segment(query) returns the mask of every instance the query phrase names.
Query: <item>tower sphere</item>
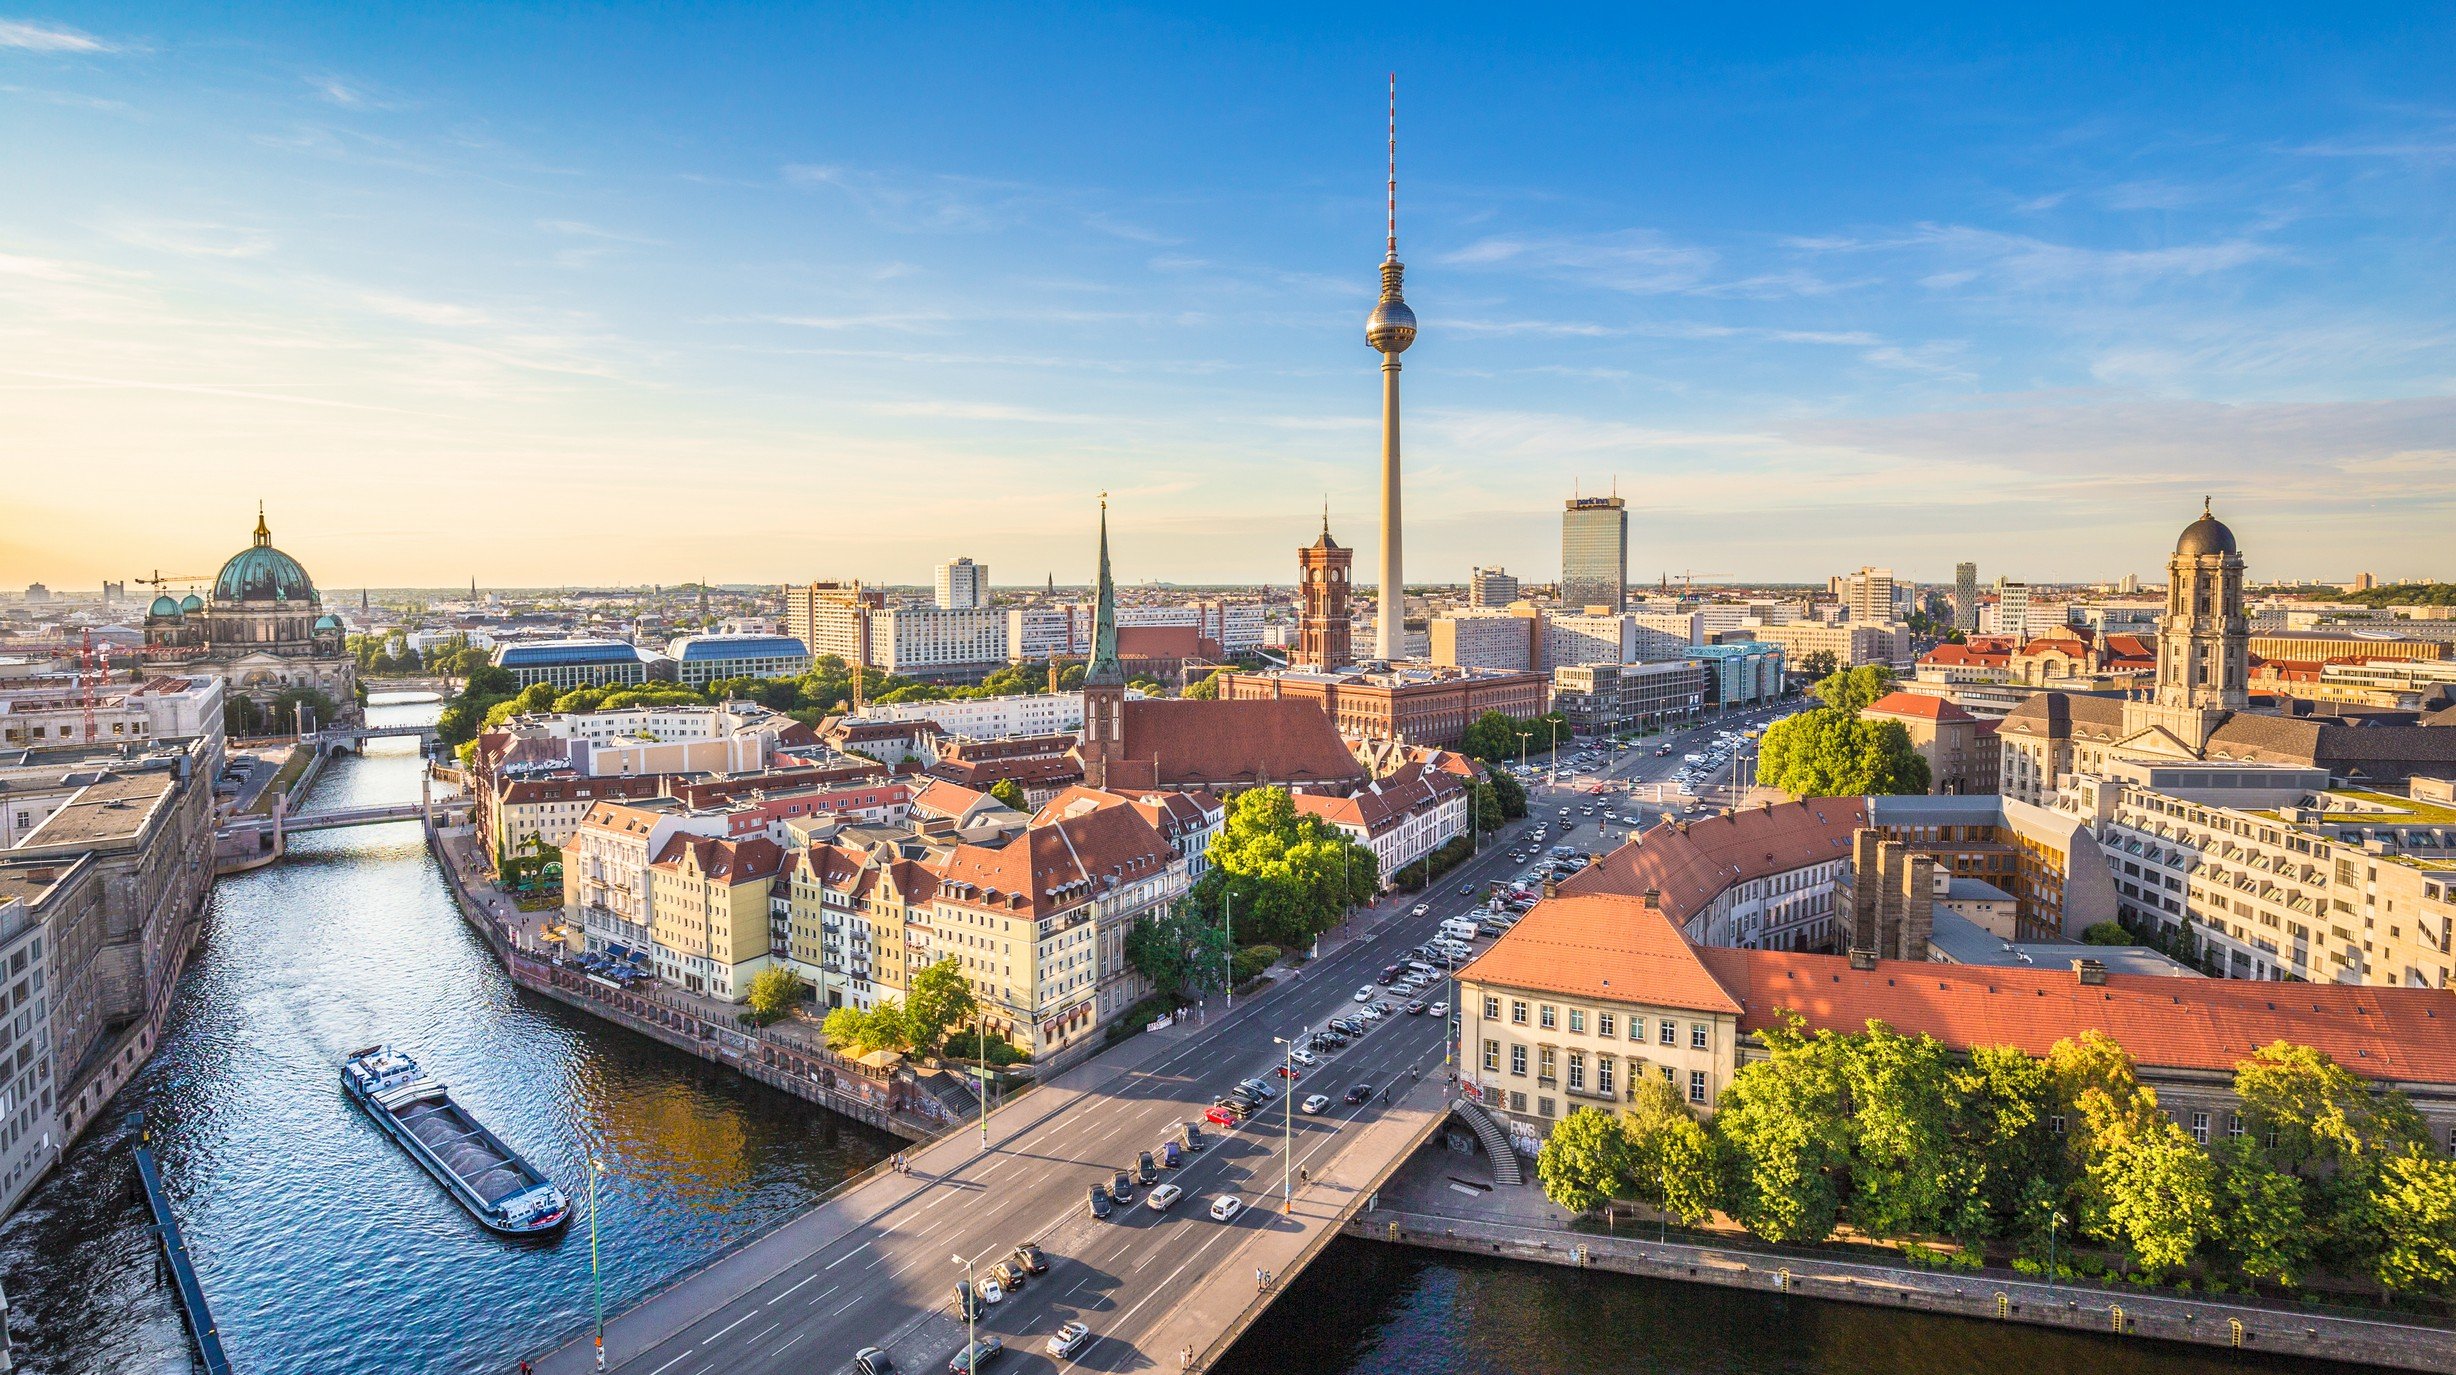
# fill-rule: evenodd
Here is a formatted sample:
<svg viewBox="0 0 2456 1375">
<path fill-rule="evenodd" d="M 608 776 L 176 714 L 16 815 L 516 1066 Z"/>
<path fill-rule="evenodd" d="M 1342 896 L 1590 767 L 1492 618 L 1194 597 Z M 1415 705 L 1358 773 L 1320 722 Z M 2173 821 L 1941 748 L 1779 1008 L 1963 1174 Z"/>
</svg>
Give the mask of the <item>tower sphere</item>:
<svg viewBox="0 0 2456 1375">
<path fill-rule="evenodd" d="M 1380 353 L 1393 354 L 1405 351 L 1414 341 L 1417 331 L 1417 320 L 1412 310 L 1393 290 L 1386 293 L 1368 318 L 1366 332 L 1369 345 Z"/>
</svg>

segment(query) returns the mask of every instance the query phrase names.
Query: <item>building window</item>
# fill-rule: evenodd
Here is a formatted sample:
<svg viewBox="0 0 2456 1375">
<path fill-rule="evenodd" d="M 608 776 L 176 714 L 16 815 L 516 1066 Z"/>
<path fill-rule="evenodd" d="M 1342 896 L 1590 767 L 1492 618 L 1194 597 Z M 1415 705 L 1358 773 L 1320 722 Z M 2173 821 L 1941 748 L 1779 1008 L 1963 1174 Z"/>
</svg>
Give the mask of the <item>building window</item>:
<svg viewBox="0 0 2456 1375">
<path fill-rule="evenodd" d="M 1500 1015 L 1500 1001 L 1497 997 L 1488 995 L 1483 998 L 1483 1016 L 1488 1019 L 1497 1020 Z"/>
<path fill-rule="evenodd" d="M 1707 1072 L 1700 1070 L 1692 1070 L 1689 1077 L 1688 1098 L 1691 1103 L 1704 1104 L 1707 1100 Z"/>
<path fill-rule="evenodd" d="M 1614 1013 L 1608 1012 L 1600 1012 L 1597 1016 L 1597 1034 L 1605 1038 L 1612 1038 L 1616 1036 L 1616 1017 Z"/>
<path fill-rule="evenodd" d="M 1709 1048 L 1710 1038 L 1710 1026 L 1705 1023 L 1693 1023 L 1691 1027 L 1691 1048 L 1702 1050 Z"/>
<path fill-rule="evenodd" d="M 1526 1048 L 1522 1045 L 1514 1044 L 1510 1047 L 1510 1074 L 1524 1076 L 1527 1072 Z"/>
<path fill-rule="evenodd" d="M 1615 1062 L 1607 1057 L 1598 1061 L 1596 1068 L 1596 1091 L 1607 1098 L 1615 1094 Z"/>
<path fill-rule="evenodd" d="M 1556 1052 L 1555 1048 L 1548 1046 L 1538 1048 L 1538 1080 L 1549 1081 L 1557 1077 Z"/>
<path fill-rule="evenodd" d="M 1557 1027 L 1558 1023 L 1557 1010 L 1551 1005 L 1540 1005 L 1539 1010 L 1539 1026 L 1543 1029 L 1549 1030 Z"/>
<path fill-rule="evenodd" d="M 1573 1051 L 1567 1057 L 1566 1087 L 1572 1091 L 1585 1091 L 1585 1058 L 1582 1053 Z"/>
<path fill-rule="evenodd" d="M 1487 1071 L 1498 1071 L 1500 1059 L 1499 1041 L 1487 1038 L 1483 1043 L 1483 1068 Z"/>
<path fill-rule="evenodd" d="M 1568 1014 L 1568 1030 L 1573 1033 L 1583 1033 L 1586 1029 L 1586 1015 L 1583 1010 L 1571 1009 Z"/>
<path fill-rule="evenodd" d="M 1526 1113 L 1526 1095 L 1521 1091 L 1512 1091 L 1509 1095 L 1509 1110 L 1515 1113 L 1522 1114 Z"/>
<path fill-rule="evenodd" d="M 1664 1065 L 1659 1068 L 1665 1083 L 1675 1083 L 1675 1070 L 1668 1065 Z"/>
<path fill-rule="evenodd" d="M 2203 1111 L 2194 1111 L 2191 1131 L 2194 1141 L 2205 1146 L 2209 1141 L 2210 1127 L 2210 1113 Z"/>
<path fill-rule="evenodd" d="M 1524 1025 L 1528 1019 L 1528 1004 L 1523 1000 L 1512 1000 L 1510 1007 L 1510 1019 L 1513 1024 Z"/>
<path fill-rule="evenodd" d="M 1660 1021 L 1658 1031 L 1658 1042 L 1665 1046 L 1677 1046 L 1678 1023 L 1668 1019 Z"/>
<path fill-rule="evenodd" d="M 2229 1139 L 2240 1138 L 2244 1133 L 2243 1120 L 2240 1113 L 2228 1113 L 2227 1135 Z M 2456 1136 L 2452 1136 L 2452 1143 L 2456 1143 Z M 2452 1148 L 2456 1148 L 2456 1144 L 2452 1144 Z"/>
<path fill-rule="evenodd" d="M 1538 1097 L 1537 1102 L 1537 1110 L 1540 1117 L 1548 1119 L 1555 1116 L 1555 1107 L 1554 1100 L 1549 1097 Z"/>
<path fill-rule="evenodd" d="M 2056 1135 L 2064 1135 L 2066 1127 L 2065 1118 L 2063 1114 L 2051 1114 L 2049 1120 L 2051 1132 Z"/>
</svg>

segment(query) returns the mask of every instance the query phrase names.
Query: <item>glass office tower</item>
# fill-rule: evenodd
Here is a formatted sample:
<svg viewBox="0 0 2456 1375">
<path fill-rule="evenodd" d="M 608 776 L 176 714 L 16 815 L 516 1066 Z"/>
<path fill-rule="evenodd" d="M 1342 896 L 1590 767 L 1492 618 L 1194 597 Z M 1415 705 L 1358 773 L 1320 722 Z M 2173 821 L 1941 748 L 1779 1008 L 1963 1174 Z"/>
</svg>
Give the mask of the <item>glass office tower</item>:
<svg viewBox="0 0 2456 1375">
<path fill-rule="evenodd" d="M 1603 607 L 1616 614 L 1624 609 L 1627 585 L 1628 531 L 1625 502 L 1616 496 L 1574 499 L 1567 503 L 1563 516 L 1561 604 L 1566 608 Z"/>
</svg>

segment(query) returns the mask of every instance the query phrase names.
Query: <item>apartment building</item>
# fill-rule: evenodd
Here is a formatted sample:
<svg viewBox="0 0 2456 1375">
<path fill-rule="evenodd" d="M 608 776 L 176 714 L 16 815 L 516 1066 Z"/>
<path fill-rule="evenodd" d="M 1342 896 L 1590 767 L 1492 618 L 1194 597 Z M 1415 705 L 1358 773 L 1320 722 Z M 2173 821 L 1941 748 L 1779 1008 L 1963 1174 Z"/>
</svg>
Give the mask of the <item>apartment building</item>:
<svg viewBox="0 0 2456 1375">
<path fill-rule="evenodd" d="M 1984 721 L 1943 697 L 1894 691 L 1864 707 L 1860 714 L 1867 720 L 1894 722 L 1904 727 L 1914 751 L 1927 762 L 1931 777 L 1928 792 L 1942 794 L 1986 793 L 1995 791 L 1999 770 L 1995 721 Z"/>
<path fill-rule="evenodd" d="M 2121 919 L 2136 932 L 2162 938 L 2215 975 L 2444 989 L 2456 964 L 2450 926 L 2456 919 L 2456 789 L 2434 780 L 2414 780 L 2406 793 L 2330 787 L 2327 770 L 2290 765 L 2210 762 L 2164 765 L 2127 760 L 2111 766 L 2104 777 L 2079 780 L 2059 804 L 2095 828 L 2118 893 Z"/>
<path fill-rule="evenodd" d="M 824 581 L 785 588 L 784 634 L 801 641 L 814 656 L 831 656 L 849 663 L 872 664 L 869 612 L 886 607 L 884 591 L 854 582 Z"/>
<path fill-rule="evenodd" d="M 1490 609 L 1506 608 L 1520 599 L 1520 579 L 1503 569 L 1477 567 L 1472 570 L 1468 590 L 1468 605 L 1473 608 Z"/>
<path fill-rule="evenodd" d="M 1697 645 L 1685 651 L 1685 656 L 1701 663 L 1705 676 L 1705 706 L 1722 710 L 1742 709 L 1779 700 L 1787 689 L 1785 652 L 1780 645 L 1746 640 L 1729 643 Z"/>
<path fill-rule="evenodd" d="M 1320 818 L 1375 855 L 1378 875 L 1385 891 L 1396 886 L 1402 870 L 1469 831 L 1470 790 L 1466 779 L 1450 773 L 1411 763 L 1347 796 L 1307 793 L 1293 796 L 1297 811 Z"/>
<path fill-rule="evenodd" d="M 936 566 L 934 573 L 934 603 L 937 608 L 947 610 L 978 610 L 988 608 L 991 602 L 988 567 L 967 557 L 960 557 Z"/>
<path fill-rule="evenodd" d="M 1692 822 L 1665 820 L 1560 885 L 1561 894 L 1643 897 L 1691 943 L 1776 949 L 1824 949 L 1836 939 L 1834 887 L 1852 861 L 1852 834 L 1869 823 L 1867 799 L 1821 798 L 1740 809 Z"/>
<path fill-rule="evenodd" d="M 1083 724 L 1083 696 L 1079 690 L 1057 693 L 1023 694 L 971 700 L 949 700 L 869 705 L 847 720 L 859 722 L 934 723 L 942 734 L 974 740 L 989 740 L 1080 731 Z M 1143 693 L 1129 690 L 1129 699 L 1141 700 Z"/>
<path fill-rule="evenodd" d="M 1705 663 L 1697 659 L 1677 659 L 1646 663 L 1605 663 L 1558 667 L 1552 674 L 1552 702 L 1575 734 L 1591 736 L 1662 730 L 1674 724 L 1694 722 L 1707 705 L 1710 675 Z"/>
<path fill-rule="evenodd" d="M 562 860 L 566 925 L 577 932 L 585 951 L 650 965 L 654 946 L 649 871 L 675 836 L 725 837 L 732 825 L 722 810 L 692 810 L 676 799 L 660 797 L 635 801 L 595 801 L 574 829 Z"/>
<path fill-rule="evenodd" d="M 1846 668 L 1870 665 L 1905 667 L 1911 660 L 1911 643 L 1907 627 L 1900 624 L 1832 624 L 1802 621 L 1778 625 L 1764 625 L 1748 628 L 1747 633 L 1757 641 L 1779 646 L 1793 670 L 1811 655 L 1821 653 L 1832 656 L 1837 666 Z"/>
<path fill-rule="evenodd" d="M 66 1148 L 55 1105 L 54 1061 L 50 1051 L 50 1004 L 56 980 L 51 974 L 43 925 L 23 897 L 0 888 L 0 1218 L 12 1213 Z"/>
<path fill-rule="evenodd" d="M 669 837 L 646 872 L 652 964 L 659 978 L 672 985 L 730 1003 L 746 999 L 751 979 L 770 962 L 770 889 L 784 869 L 784 851 L 772 841 L 756 837 L 738 841 L 679 832 Z"/>
<path fill-rule="evenodd" d="M 224 739 L 224 681 L 213 675 L 157 675 L 138 681 L 99 684 L 88 701 L 86 686 L 74 675 L 52 675 L 12 680 L 0 687 L 0 748 L 36 750 L 88 745 L 139 746 L 203 739 L 209 756 L 218 760 Z"/>
</svg>

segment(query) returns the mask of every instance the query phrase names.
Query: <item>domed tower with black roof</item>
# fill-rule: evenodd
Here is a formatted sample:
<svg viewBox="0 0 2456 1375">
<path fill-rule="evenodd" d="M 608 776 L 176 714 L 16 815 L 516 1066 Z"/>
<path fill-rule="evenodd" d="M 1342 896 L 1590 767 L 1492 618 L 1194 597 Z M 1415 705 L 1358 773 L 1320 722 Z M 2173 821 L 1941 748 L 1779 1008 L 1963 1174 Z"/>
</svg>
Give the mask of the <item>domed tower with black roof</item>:
<svg viewBox="0 0 2456 1375">
<path fill-rule="evenodd" d="M 2157 702 L 2163 706 L 2232 711 L 2248 707 L 2248 624 L 2243 595 L 2244 560 L 2233 532 L 2214 516 L 2205 500 L 2203 513 L 2182 531 L 2169 564 L 2167 604 L 2159 635 Z"/>
</svg>

